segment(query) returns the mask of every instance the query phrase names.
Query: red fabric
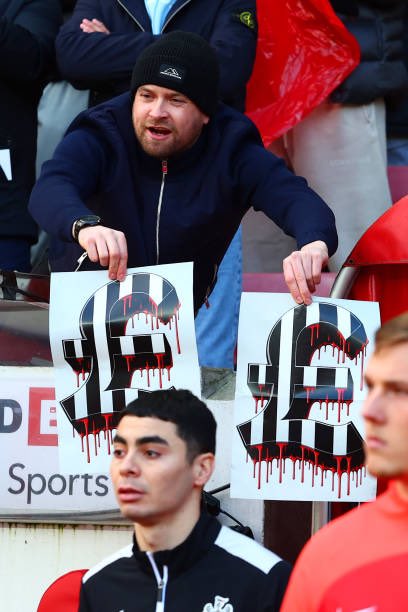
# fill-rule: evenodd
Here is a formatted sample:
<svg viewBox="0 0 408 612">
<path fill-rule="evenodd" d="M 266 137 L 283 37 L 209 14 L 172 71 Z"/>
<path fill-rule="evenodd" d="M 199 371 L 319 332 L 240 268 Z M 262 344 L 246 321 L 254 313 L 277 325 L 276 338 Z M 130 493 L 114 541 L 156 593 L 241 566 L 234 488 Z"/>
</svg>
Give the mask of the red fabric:
<svg viewBox="0 0 408 612">
<path fill-rule="evenodd" d="M 256 59 L 253 73 L 247 90 L 247 115 L 254 121 L 261 133 L 265 146 L 290 129 L 330 94 L 359 63 L 360 55 L 359 45 L 335 14 L 328 0 L 257 0 L 257 6 L 259 33 Z"/>
<path fill-rule="evenodd" d="M 281 612 L 333 612 L 337 610 L 344 612 L 368 611 L 395 612 L 408 610 L 408 590 L 406 586 L 406 571 L 408 560 L 408 540 L 407 536 L 408 516 L 408 502 L 399 496 L 395 483 L 391 482 L 390 488 L 373 502 L 369 502 L 333 521 L 319 530 L 303 549 L 294 567 L 282 605 Z"/>
<path fill-rule="evenodd" d="M 68 572 L 55 580 L 48 588 L 43 595 L 38 607 L 37 612 L 77 612 L 79 605 L 79 596 L 82 577 L 89 570 L 82 569 Z"/>
<path fill-rule="evenodd" d="M 382 264 L 404 264 L 408 263 L 408 245 L 407 238 L 408 216 L 408 194 L 385 211 L 364 233 L 357 243 L 346 261 L 345 266 L 370 266 Z"/>
</svg>

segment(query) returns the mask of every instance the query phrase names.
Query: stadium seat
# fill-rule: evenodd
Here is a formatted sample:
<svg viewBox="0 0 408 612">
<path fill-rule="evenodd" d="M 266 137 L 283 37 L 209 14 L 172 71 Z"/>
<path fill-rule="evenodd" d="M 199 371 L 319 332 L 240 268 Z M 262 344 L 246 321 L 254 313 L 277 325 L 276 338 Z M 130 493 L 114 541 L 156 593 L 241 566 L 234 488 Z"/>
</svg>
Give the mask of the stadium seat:
<svg viewBox="0 0 408 612">
<path fill-rule="evenodd" d="M 406 195 L 391 207 L 367 229 L 353 249 L 336 278 L 330 294 L 331 297 L 359 300 L 378 301 L 380 306 L 381 321 L 384 322 L 408 309 L 408 196 Z"/>
<path fill-rule="evenodd" d="M 85 568 L 80 570 L 74 570 L 64 574 L 51 583 L 51 584 L 44 593 L 37 608 L 37 612 L 77 612 L 79 605 L 79 594 L 82 577 L 87 571 Z"/>
</svg>

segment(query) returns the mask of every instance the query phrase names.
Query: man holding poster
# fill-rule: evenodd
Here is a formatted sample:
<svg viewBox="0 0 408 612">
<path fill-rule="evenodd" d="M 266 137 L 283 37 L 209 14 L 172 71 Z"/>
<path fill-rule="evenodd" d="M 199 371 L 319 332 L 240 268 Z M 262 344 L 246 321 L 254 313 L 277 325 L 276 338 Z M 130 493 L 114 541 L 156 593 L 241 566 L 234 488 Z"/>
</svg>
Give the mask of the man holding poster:
<svg viewBox="0 0 408 612">
<path fill-rule="evenodd" d="M 297 241 L 298 249 L 284 261 L 285 280 L 297 303 L 311 303 L 311 294 L 319 282 L 322 268 L 338 245 L 333 213 L 302 178 L 294 176 L 279 159 L 264 149 L 259 134 L 251 121 L 237 111 L 219 103 L 219 68 L 216 54 L 209 44 L 196 34 L 176 31 L 162 36 L 140 54 L 133 71 L 130 96 L 126 93 L 85 112 L 74 121 L 52 159 L 46 163 L 31 196 L 30 211 L 37 221 L 52 237 L 51 266 L 52 271 L 73 271 L 79 256 L 85 251 L 88 257 L 80 269 L 99 269 L 100 265 L 109 268 L 109 279 L 124 280 L 127 266 L 137 267 L 162 263 L 194 262 L 194 294 L 196 311 L 207 299 L 216 279 L 218 266 L 244 215 L 251 206 L 262 211 Z"/>
<path fill-rule="evenodd" d="M 137 610 L 213 612 L 220 610 L 227 612 L 278 612 L 290 569 L 289 564 L 248 537 L 219 524 L 202 506 L 202 490 L 214 470 L 216 422 L 207 406 L 187 390 L 154 391 L 130 403 L 121 416 L 114 439 L 111 478 L 122 514 L 134 524 L 134 542 L 103 561 L 86 573 L 82 581 L 79 612 L 99 612 L 103 610 Z"/>
<path fill-rule="evenodd" d="M 282 607 L 283 612 L 327 612 L 336 610 L 385 611 L 401 612 L 408 609 L 408 590 L 406 584 L 406 570 L 408 557 L 408 313 L 404 313 L 383 325 L 376 334 L 376 347 L 366 369 L 365 376 L 368 392 L 362 412 L 365 423 L 365 448 L 367 468 L 374 476 L 389 479 L 388 489 L 373 502 L 369 502 L 339 518 L 319 531 L 305 547 L 296 564 Z"/>
</svg>

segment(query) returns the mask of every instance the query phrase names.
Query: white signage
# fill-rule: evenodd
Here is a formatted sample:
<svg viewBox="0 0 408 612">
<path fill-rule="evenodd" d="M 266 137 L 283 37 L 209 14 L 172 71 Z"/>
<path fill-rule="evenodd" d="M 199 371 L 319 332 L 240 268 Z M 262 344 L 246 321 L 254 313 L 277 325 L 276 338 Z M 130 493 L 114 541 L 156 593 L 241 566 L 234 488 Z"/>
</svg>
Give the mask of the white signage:
<svg viewBox="0 0 408 612">
<path fill-rule="evenodd" d="M 58 456 L 57 403 L 55 399 L 54 378 L 53 368 L 29 367 L 0 367 L 1 388 L 0 393 L 0 518 L 27 516 L 34 519 L 38 515 L 58 516 L 94 513 L 94 518 L 107 512 L 117 513 L 117 507 L 111 487 L 108 473 L 91 473 L 87 470 L 77 471 L 74 466 L 68 473 L 60 473 Z"/>
<path fill-rule="evenodd" d="M 60 442 L 60 469 L 64 472 L 108 472 L 113 435 L 120 413 L 126 405 L 142 393 L 171 388 L 187 388 L 200 397 L 200 375 L 195 337 L 193 301 L 193 263 L 181 263 L 130 269 L 124 282 L 109 281 L 107 271 L 71 273 L 53 273 L 51 279 L 50 318 L 50 340 L 54 366 Z"/>
<path fill-rule="evenodd" d="M 231 486 L 231 496 L 247 498 L 327 501 L 364 501 L 375 497 L 376 480 L 368 475 L 364 463 L 363 440 L 363 425 L 360 413 L 361 405 L 366 393 L 363 382 L 363 374 L 366 360 L 372 351 L 374 334 L 380 323 L 378 303 L 316 298 L 310 306 L 295 306 L 288 294 L 243 293 L 241 303 L 239 330 Z"/>
</svg>

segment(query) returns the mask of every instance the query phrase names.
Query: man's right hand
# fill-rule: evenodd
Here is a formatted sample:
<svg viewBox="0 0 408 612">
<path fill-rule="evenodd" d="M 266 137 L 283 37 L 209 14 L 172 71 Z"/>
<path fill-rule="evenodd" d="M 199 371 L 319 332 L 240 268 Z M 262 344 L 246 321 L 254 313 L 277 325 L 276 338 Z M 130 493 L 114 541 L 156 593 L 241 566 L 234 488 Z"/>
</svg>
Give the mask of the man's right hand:
<svg viewBox="0 0 408 612">
<path fill-rule="evenodd" d="M 78 237 L 78 242 L 82 248 L 86 251 L 90 260 L 95 263 L 99 262 L 103 267 L 108 267 L 109 279 L 123 281 L 127 273 L 127 262 L 128 256 L 126 239 L 124 233 L 101 225 L 82 228 L 79 232 Z"/>
</svg>

